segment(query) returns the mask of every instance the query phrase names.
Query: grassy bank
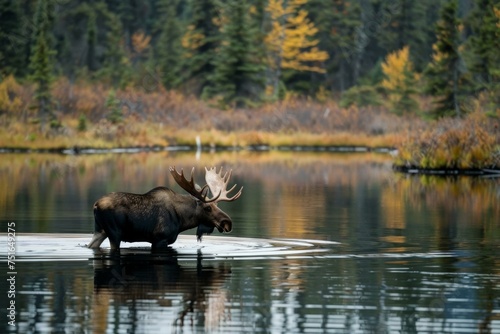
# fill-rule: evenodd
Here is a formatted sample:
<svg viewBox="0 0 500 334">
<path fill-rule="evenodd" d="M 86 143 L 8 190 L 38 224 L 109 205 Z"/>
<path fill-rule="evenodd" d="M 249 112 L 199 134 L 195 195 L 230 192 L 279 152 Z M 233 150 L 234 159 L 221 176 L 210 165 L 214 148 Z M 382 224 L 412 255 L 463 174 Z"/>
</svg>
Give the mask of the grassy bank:
<svg viewBox="0 0 500 334">
<path fill-rule="evenodd" d="M 341 131 L 330 133 L 316 133 L 304 131 L 288 132 L 273 132 L 262 130 L 239 130 L 226 131 L 214 129 L 195 130 L 185 129 L 174 129 L 159 123 L 146 122 L 117 125 L 104 122 L 91 126 L 85 131 L 75 131 L 65 127 L 63 131 L 51 131 L 42 134 L 37 125 L 23 124 L 14 124 L 0 129 L 0 148 L 38 150 L 55 150 L 71 148 L 98 148 L 96 149 L 127 147 L 163 147 L 181 145 L 196 146 L 196 137 L 199 137 L 203 146 L 218 147 L 243 148 L 261 146 L 267 146 L 271 148 L 299 146 L 306 147 L 365 147 L 369 148 L 394 147 L 400 140 L 400 134 L 394 133 L 377 135 L 361 134 Z M 65 124 L 75 123 L 75 119 L 67 119 Z"/>
<path fill-rule="evenodd" d="M 394 160 L 396 166 L 407 168 L 446 169 L 500 168 L 500 135 L 498 130 L 499 120 L 496 116 L 487 116 L 479 104 L 474 112 L 462 118 L 442 119 L 435 121 L 426 121 L 419 115 L 395 115 L 385 107 L 357 107 L 341 108 L 334 98 L 320 101 L 289 96 L 279 102 L 270 102 L 254 108 L 241 109 L 231 108 L 222 110 L 213 106 L 212 101 L 204 101 L 159 87 L 153 91 L 130 87 L 115 91 L 97 83 L 71 83 L 64 79 L 59 79 L 52 88 L 54 118 L 43 126 L 34 107 L 33 88 L 10 79 L 2 81 L 0 89 L 0 148 L 36 150 L 59 150 L 78 147 L 104 149 L 124 147 L 163 147 L 177 145 L 195 146 L 198 135 L 203 146 L 244 148 L 253 146 L 284 147 L 299 146 L 316 148 L 323 147 L 338 147 L 397 148 L 399 153 Z"/>
<path fill-rule="evenodd" d="M 130 87 L 122 90 L 114 91 L 100 84 L 72 83 L 60 78 L 54 85 L 52 91 L 54 103 L 54 119 L 43 128 L 34 105 L 33 89 L 28 85 L 21 85 L 13 80 L 3 82 L 6 93 L 0 104 L 0 147 L 11 148 L 45 149 L 79 147 L 109 148 L 116 147 L 142 147 L 176 145 L 195 145 L 195 138 L 199 136 L 203 144 L 213 146 L 245 147 L 257 145 L 280 146 L 343 146 L 394 147 L 400 140 L 401 134 L 417 123 L 424 125 L 417 117 L 399 117 L 381 108 L 364 107 L 342 108 L 332 99 L 321 102 L 289 96 L 282 101 L 268 103 L 254 108 L 221 110 L 213 106 L 211 101 L 204 101 L 160 88 L 150 92 L 143 89 Z"/>
</svg>

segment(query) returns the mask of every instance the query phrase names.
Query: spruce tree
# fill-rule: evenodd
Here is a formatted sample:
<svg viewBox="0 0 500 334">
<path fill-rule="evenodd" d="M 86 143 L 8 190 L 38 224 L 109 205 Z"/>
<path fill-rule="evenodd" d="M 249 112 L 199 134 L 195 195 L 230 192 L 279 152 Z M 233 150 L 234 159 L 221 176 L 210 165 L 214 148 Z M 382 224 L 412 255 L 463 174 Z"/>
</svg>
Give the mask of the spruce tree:
<svg viewBox="0 0 500 334">
<path fill-rule="evenodd" d="M 91 10 L 88 12 L 87 29 L 86 33 L 87 45 L 87 50 L 86 65 L 87 69 L 91 72 L 95 71 L 97 68 L 96 58 L 97 36 L 97 32 L 96 13 Z"/>
<path fill-rule="evenodd" d="M 161 17 L 160 35 L 156 46 L 158 63 L 160 72 L 161 82 L 166 89 L 176 88 L 181 82 L 182 57 L 181 42 L 181 30 L 180 23 L 177 16 L 177 8 L 180 0 L 162 0 L 159 5 L 159 9 Z"/>
<path fill-rule="evenodd" d="M 311 3 L 316 12 L 316 22 L 319 30 L 318 37 L 320 41 L 319 48 L 328 52 L 330 57 L 325 63 L 327 69 L 326 78 L 326 85 L 332 89 L 337 89 L 342 92 L 354 84 L 353 71 L 353 58 L 358 51 L 355 43 L 362 25 L 361 16 L 361 8 L 358 1 L 329 0 L 330 1 L 318 0 L 313 0 Z"/>
<path fill-rule="evenodd" d="M 255 25 L 251 22 L 250 11 L 250 6 L 247 0 L 228 0 L 224 7 L 225 23 L 221 30 L 221 40 L 222 42 L 217 55 L 213 62 L 214 68 L 214 73 L 210 78 L 213 83 L 213 89 L 210 89 L 210 95 L 217 95 L 221 96 L 224 103 L 236 102 L 236 106 L 241 106 L 248 105 L 252 99 L 253 102 L 260 96 L 264 89 L 264 77 L 263 73 L 264 69 L 262 54 L 259 50 L 255 37 L 260 35 L 255 29 Z"/>
<path fill-rule="evenodd" d="M 185 79 L 188 81 L 195 93 L 202 93 L 205 88 L 211 84 L 209 79 L 215 70 L 213 64 L 219 42 L 219 27 L 220 21 L 218 0 L 191 0 L 191 20 L 182 39 L 182 45 L 184 49 L 185 67 Z"/>
<path fill-rule="evenodd" d="M 53 80 L 52 69 L 53 71 L 53 56 L 55 52 L 51 50 L 49 43 L 50 39 L 49 18 L 49 9 L 48 2 L 51 0 L 38 0 L 35 15 L 35 19 L 34 45 L 32 48 L 32 55 L 30 61 L 30 68 L 32 73 L 31 80 L 36 84 L 35 97 L 42 126 L 42 130 L 45 130 L 45 124 L 48 118 L 52 127 L 57 127 L 58 123 L 55 121 L 55 117 L 52 111 L 51 100 L 51 84 Z"/>
<path fill-rule="evenodd" d="M 432 53 L 432 44 L 433 26 L 429 22 L 430 9 L 434 4 L 441 0 L 421 0 L 417 1 L 411 0 L 396 0 L 388 2 L 383 0 L 376 0 L 382 4 L 376 17 L 377 22 L 379 25 L 377 33 L 375 35 L 379 45 L 385 50 L 392 51 L 400 49 L 408 45 L 412 51 L 411 60 L 415 65 L 417 70 L 422 70 L 429 60 Z"/>
<path fill-rule="evenodd" d="M 103 65 L 98 74 L 103 78 L 110 81 L 113 87 L 120 87 L 126 85 L 131 74 L 130 71 L 130 65 L 127 57 L 126 56 L 123 44 L 123 34 L 122 25 L 118 17 L 109 11 L 106 15 L 107 34 L 106 32 L 106 49 L 104 52 L 104 56 Z"/>
<path fill-rule="evenodd" d="M 25 58 L 23 54 L 24 43 L 25 39 L 22 35 L 21 24 L 21 13 L 20 4 L 18 1 L 8 0 L 0 0 L 0 75 L 18 74 L 22 73 L 26 64 L 24 61 Z"/>
<path fill-rule="evenodd" d="M 468 69 L 473 75 L 473 90 L 477 91 L 488 90 L 495 91 L 499 90 L 500 78 L 500 19 L 495 12 L 495 8 L 500 12 L 500 5 L 498 0 L 476 0 L 474 8 L 467 22 L 472 33 L 465 45 L 468 52 Z"/>
<path fill-rule="evenodd" d="M 434 51 L 432 62 L 428 66 L 425 72 L 427 79 L 426 92 L 434 97 L 434 107 L 429 114 L 433 117 L 456 116 L 461 116 L 460 101 L 460 92 L 459 90 L 462 78 L 461 67 L 461 60 L 459 50 L 460 43 L 458 30 L 459 20 L 457 17 L 457 0 L 451 0 L 441 9 L 440 19 L 436 26 L 436 36 L 437 40 L 433 47 Z"/>
</svg>

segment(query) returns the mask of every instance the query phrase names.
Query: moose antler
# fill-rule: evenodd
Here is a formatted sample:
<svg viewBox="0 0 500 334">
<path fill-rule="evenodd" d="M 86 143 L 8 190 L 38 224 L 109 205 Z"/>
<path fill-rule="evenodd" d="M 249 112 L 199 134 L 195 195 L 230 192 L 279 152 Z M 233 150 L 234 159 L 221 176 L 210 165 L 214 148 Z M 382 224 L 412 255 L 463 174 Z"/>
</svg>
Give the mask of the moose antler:
<svg viewBox="0 0 500 334">
<path fill-rule="evenodd" d="M 222 166 L 217 174 L 216 166 L 209 169 L 205 168 L 206 172 L 205 179 L 210 190 L 213 195 L 218 194 L 217 198 L 217 202 L 222 201 L 233 201 L 239 198 L 242 194 L 243 186 L 233 197 L 228 197 L 228 194 L 236 188 L 236 184 L 228 190 L 226 189 L 230 178 L 232 170 L 230 170 L 222 176 Z"/>
<path fill-rule="evenodd" d="M 176 171 L 175 167 L 170 166 L 169 169 L 171 174 L 176 182 L 180 186 L 190 194 L 205 203 L 209 203 L 214 202 L 218 200 L 222 192 L 221 192 L 216 196 L 210 199 L 207 199 L 209 185 L 208 184 L 204 186 L 200 189 L 194 182 L 193 178 L 194 170 L 193 166 L 191 173 L 190 181 L 187 180 L 184 175 L 183 169 L 181 169 L 180 173 Z"/>
</svg>

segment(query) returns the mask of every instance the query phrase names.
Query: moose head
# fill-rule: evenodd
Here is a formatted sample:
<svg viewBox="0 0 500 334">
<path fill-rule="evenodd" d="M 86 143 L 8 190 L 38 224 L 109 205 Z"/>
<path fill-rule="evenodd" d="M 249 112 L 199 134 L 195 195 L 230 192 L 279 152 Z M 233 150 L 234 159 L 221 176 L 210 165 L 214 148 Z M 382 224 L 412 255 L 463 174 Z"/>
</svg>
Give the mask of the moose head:
<svg viewBox="0 0 500 334">
<path fill-rule="evenodd" d="M 111 193 L 99 199 L 94 205 L 95 231 L 93 237 L 88 246 L 90 248 L 98 248 L 105 239 L 109 238 L 112 249 L 119 249 L 121 241 L 130 242 L 146 241 L 152 243 L 153 249 L 163 244 L 170 245 L 177 239 L 178 234 L 188 229 L 197 227 L 197 237 L 200 242 L 204 234 L 212 233 L 215 228 L 220 232 L 230 232 L 232 228 L 232 219 L 216 205 L 222 201 L 234 201 L 242 195 L 243 186 L 233 196 L 228 195 L 234 190 L 236 185 L 228 190 L 227 188 L 231 175 L 231 170 L 223 174 L 221 168 L 218 173 L 216 168 L 205 169 L 206 186 L 200 187 L 193 180 L 194 168 L 192 169 L 190 180 L 187 180 L 182 169 L 179 173 L 174 167 L 170 167 L 170 172 L 177 184 L 190 194 L 188 195 L 178 194 L 165 187 L 157 187 L 144 194 L 136 194 L 120 192 Z"/>
<path fill-rule="evenodd" d="M 193 181 L 194 170 L 194 166 L 191 172 L 191 176 L 189 181 L 185 178 L 182 168 L 179 174 L 174 167 L 170 167 L 170 172 L 177 184 L 190 194 L 197 199 L 196 216 L 199 223 L 197 231 L 198 240 L 201 240 L 202 235 L 206 233 L 208 234 L 213 232 L 216 227 L 220 233 L 227 232 L 231 232 L 232 228 L 232 222 L 229 216 L 217 206 L 218 202 L 225 201 L 231 202 L 237 199 L 241 196 L 243 187 L 232 197 L 228 197 L 228 194 L 234 190 L 236 186 L 235 184 L 230 190 L 226 190 L 232 171 L 231 169 L 222 176 L 222 166 L 218 174 L 215 167 L 209 169 L 205 168 L 205 179 L 207 184 L 201 188 Z M 207 198 L 210 191 L 212 198 Z"/>
</svg>

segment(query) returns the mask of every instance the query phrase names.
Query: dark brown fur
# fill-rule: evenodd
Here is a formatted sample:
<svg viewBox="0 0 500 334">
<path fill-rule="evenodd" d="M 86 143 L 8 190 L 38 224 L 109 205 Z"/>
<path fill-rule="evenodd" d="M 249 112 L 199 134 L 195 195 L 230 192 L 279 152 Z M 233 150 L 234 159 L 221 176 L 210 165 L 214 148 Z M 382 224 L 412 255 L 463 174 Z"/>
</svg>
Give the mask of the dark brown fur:
<svg viewBox="0 0 500 334">
<path fill-rule="evenodd" d="M 217 203 L 205 203 L 189 195 L 178 194 L 165 187 L 157 187 L 144 194 L 136 194 L 120 192 L 111 193 L 99 199 L 94 205 L 95 231 L 93 237 L 88 246 L 90 248 L 98 248 L 105 239 L 109 238 L 112 249 L 119 249 L 121 241 L 130 242 L 144 241 L 152 243 L 153 248 L 165 244 L 170 245 L 176 241 L 178 234 L 188 229 L 197 227 L 197 236 L 200 241 L 203 234 L 212 233 L 215 227 L 221 232 L 230 232 L 232 228 L 232 222 L 229 216 L 217 207 Z"/>
</svg>

